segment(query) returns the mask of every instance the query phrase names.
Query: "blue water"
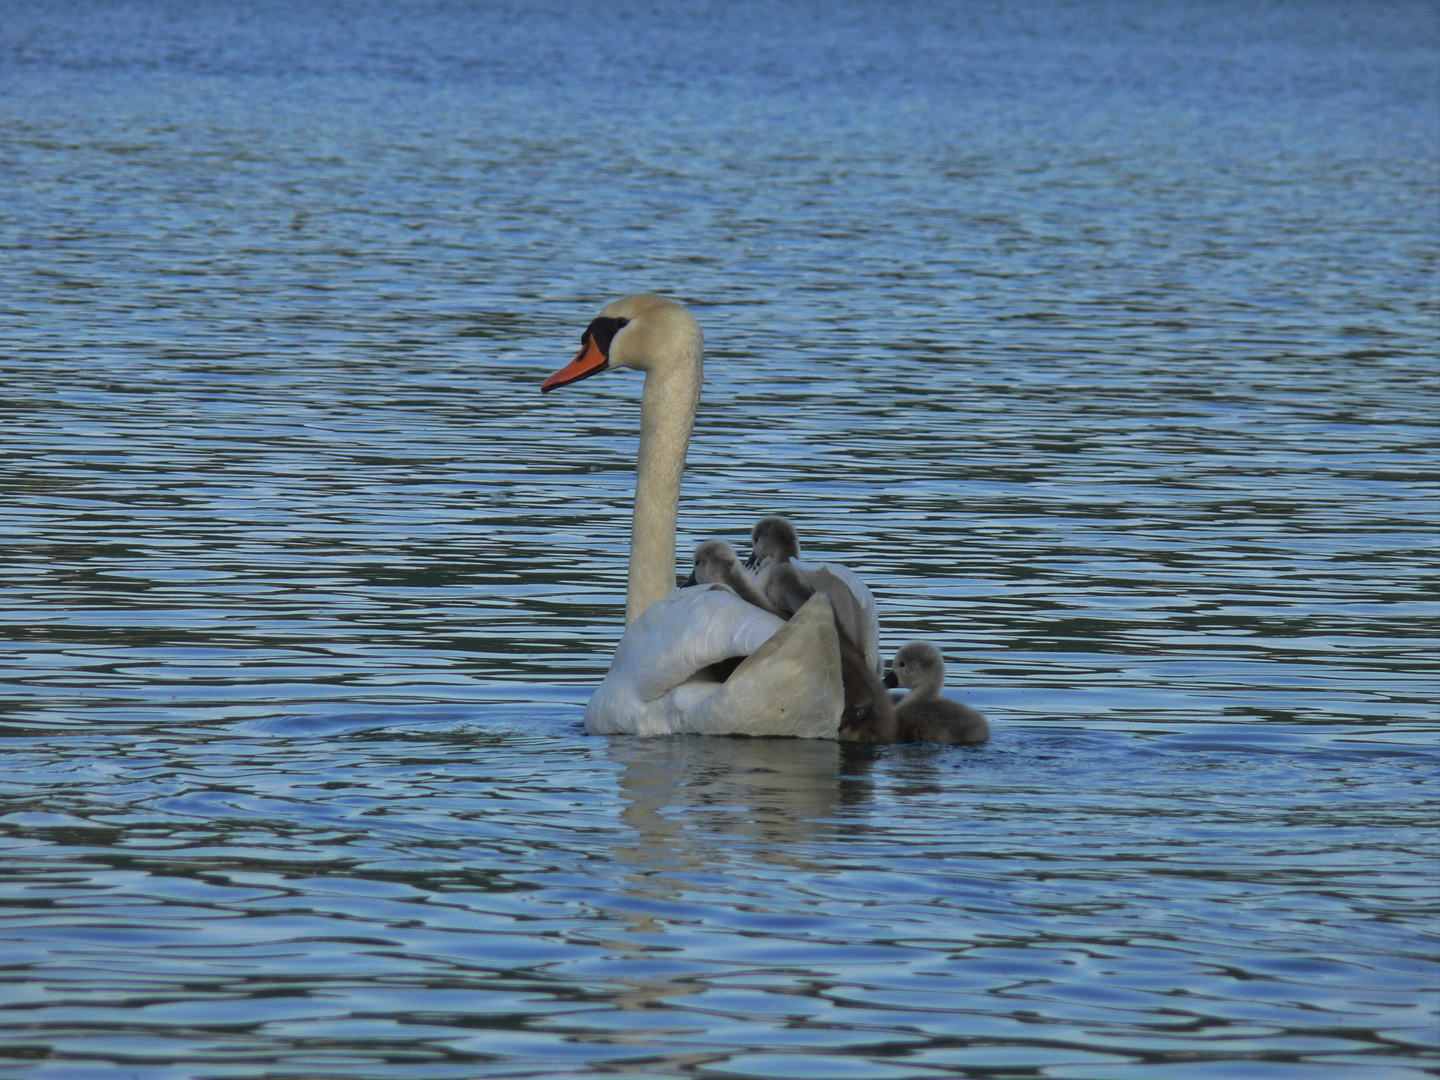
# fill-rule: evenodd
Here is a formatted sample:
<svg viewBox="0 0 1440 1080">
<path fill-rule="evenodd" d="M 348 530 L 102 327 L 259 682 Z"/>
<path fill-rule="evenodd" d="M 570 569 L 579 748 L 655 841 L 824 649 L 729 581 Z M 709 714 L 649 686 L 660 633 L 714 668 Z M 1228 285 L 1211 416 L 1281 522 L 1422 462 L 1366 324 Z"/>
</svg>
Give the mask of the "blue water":
<svg viewBox="0 0 1440 1080">
<path fill-rule="evenodd" d="M 1048 1077 L 1081 1080 L 1431 1076 L 1440 1068 L 1440 725 L 1435 538 L 1440 528 L 1440 14 L 1431 3 L 856 3 L 827 5 L 0 3 L 0 904 L 0 1075 L 21 1077 Z M 679 543 L 744 538 L 759 515 L 787 512 L 814 554 L 850 563 L 877 594 L 885 651 L 922 636 L 946 653 L 950 693 L 987 713 L 996 737 L 983 748 L 583 736 L 579 717 L 621 631 L 639 382 L 618 372 L 540 397 L 603 302 L 644 288 L 685 300 L 706 329 L 706 387 L 682 499 Z"/>
</svg>

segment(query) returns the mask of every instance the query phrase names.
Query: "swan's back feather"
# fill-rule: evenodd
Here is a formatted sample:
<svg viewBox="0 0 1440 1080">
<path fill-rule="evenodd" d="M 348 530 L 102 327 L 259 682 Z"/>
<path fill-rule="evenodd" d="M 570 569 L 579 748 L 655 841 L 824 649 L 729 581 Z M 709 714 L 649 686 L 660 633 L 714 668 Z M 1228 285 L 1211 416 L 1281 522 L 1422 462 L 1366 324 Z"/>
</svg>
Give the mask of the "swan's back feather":
<svg viewBox="0 0 1440 1080">
<path fill-rule="evenodd" d="M 713 584 L 678 589 L 651 606 L 624 635 L 610 667 L 634 670 L 630 681 L 638 698 L 651 701 L 670 691 L 707 666 L 729 658 L 748 656 L 784 624 L 780 619 L 745 602 L 721 586 Z"/>
<path fill-rule="evenodd" d="M 824 595 L 818 594 L 805 603 L 785 625 L 746 658 L 722 686 L 696 706 L 685 719 L 685 730 L 708 734 L 740 734 L 835 739 L 844 702 L 839 640 L 831 607 Z"/>
<path fill-rule="evenodd" d="M 713 584 L 680 589 L 653 605 L 626 631 L 607 674 L 586 708 L 586 727 L 591 733 L 653 735 L 686 732 L 835 738 L 842 704 L 838 640 L 829 601 L 816 596 L 788 623 L 741 600 L 725 588 Z M 739 656 L 746 658 L 723 684 L 706 672 L 711 664 Z"/>
<path fill-rule="evenodd" d="M 854 571 L 839 563 L 814 563 L 792 558 L 791 563 L 807 586 L 816 592 L 826 595 L 834 612 L 835 623 L 849 638 L 877 674 L 884 672 L 879 643 L 878 613 L 873 594 Z"/>
</svg>

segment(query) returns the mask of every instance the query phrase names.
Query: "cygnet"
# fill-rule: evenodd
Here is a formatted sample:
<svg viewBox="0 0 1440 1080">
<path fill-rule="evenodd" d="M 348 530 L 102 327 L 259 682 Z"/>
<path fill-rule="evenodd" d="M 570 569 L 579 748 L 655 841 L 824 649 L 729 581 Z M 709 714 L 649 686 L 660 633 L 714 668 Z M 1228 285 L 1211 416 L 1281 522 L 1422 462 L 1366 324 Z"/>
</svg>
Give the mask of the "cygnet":
<svg viewBox="0 0 1440 1080">
<path fill-rule="evenodd" d="M 929 642 L 914 641 L 904 646 L 895 655 L 887 685 L 893 677 L 895 685 L 909 692 L 895 704 L 898 741 L 918 741 L 949 744 L 971 744 L 985 742 L 990 738 L 990 726 L 981 714 L 965 705 L 942 696 L 945 667 L 940 651 Z"/>
<path fill-rule="evenodd" d="M 704 542 L 695 550 L 693 570 L 685 586 L 700 584 L 718 583 L 728 588 L 742 599 L 773 614 L 778 614 L 787 619 L 795 612 L 782 612 L 766 598 L 742 567 L 732 546 L 726 541 L 717 539 Z"/>
<path fill-rule="evenodd" d="M 752 529 L 751 540 L 751 554 L 746 566 L 751 572 L 762 573 L 767 567 L 800 557 L 800 547 L 796 530 L 788 520 L 782 517 L 773 516 L 761 519 Z"/>
</svg>

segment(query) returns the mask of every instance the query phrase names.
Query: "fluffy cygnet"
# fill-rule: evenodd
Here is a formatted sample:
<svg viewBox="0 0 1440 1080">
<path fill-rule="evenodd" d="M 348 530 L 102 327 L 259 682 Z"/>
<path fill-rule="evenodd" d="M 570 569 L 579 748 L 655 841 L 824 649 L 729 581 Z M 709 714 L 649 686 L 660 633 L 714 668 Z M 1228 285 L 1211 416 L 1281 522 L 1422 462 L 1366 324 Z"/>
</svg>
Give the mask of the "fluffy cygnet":
<svg viewBox="0 0 1440 1080">
<path fill-rule="evenodd" d="M 753 572 L 760 572 L 769 566 L 785 562 L 800 555 L 800 546 L 795 528 L 787 519 L 776 516 L 761 519 L 752 529 L 751 540 L 751 554 L 746 566 Z"/>
<path fill-rule="evenodd" d="M 797 533 L 791 522 L 781 517 L 765 517 L 756 524 L 751 535 L 751 555 L 745 567 L 756 576 L 756 585 L 764 594 L 769 605 L 783 617 L 789 619 L 814 592 L 804 581 L 790 560 L 800 557 L 800 547 Z"/>
<path fill-rule="evenodd" d="M 787 620 L 813 595 L 813 590 L 803 579 L 793 564 L 788 560 L 768 565 L 758 582 L 769 605 Z"/>
<path fill-rule="evenodd" d="M 793 612 L 781 612 L 769 602 L 742 567 L 734 550 L 728 542 L 716 539 L 708 541 L 698 546 L 695 552 L 693 570 L 685 585 L 717 583 L 724 585 L 742 599 L 764 610 L 788 619 Z"/>
<path fill-rule="evenodd" d="M 916 641 L 906 645 L 897 652 L 892 663 L 892 676 L 898 686 L 909 692 L 895 704 L 899 741 L 918 741 L 951 744 L 969 744 L 985 742 L 990 738 L 989 724 L 979 712 L 941 695 L 944 684 L 944 662 L 939 650 L 931 643 Z"/>
</svg>

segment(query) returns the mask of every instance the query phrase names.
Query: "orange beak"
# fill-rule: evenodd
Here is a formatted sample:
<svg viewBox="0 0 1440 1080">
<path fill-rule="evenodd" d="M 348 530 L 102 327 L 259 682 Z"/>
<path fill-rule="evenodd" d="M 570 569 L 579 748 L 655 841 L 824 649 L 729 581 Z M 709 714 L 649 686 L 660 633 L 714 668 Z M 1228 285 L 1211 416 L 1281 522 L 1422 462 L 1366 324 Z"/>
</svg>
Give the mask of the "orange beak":
<svg viewBox="0 0 1440 1080">
<path fill-rule="evenodd" d="M 587 334 L 584 340 L 581 351 L 573 361 L 544 380 L 541 387 L 542 393 L 580 380 L 605 370 L 608 361 L 606 356 L 596 345 L 593 335 Z"/>
</svg>

